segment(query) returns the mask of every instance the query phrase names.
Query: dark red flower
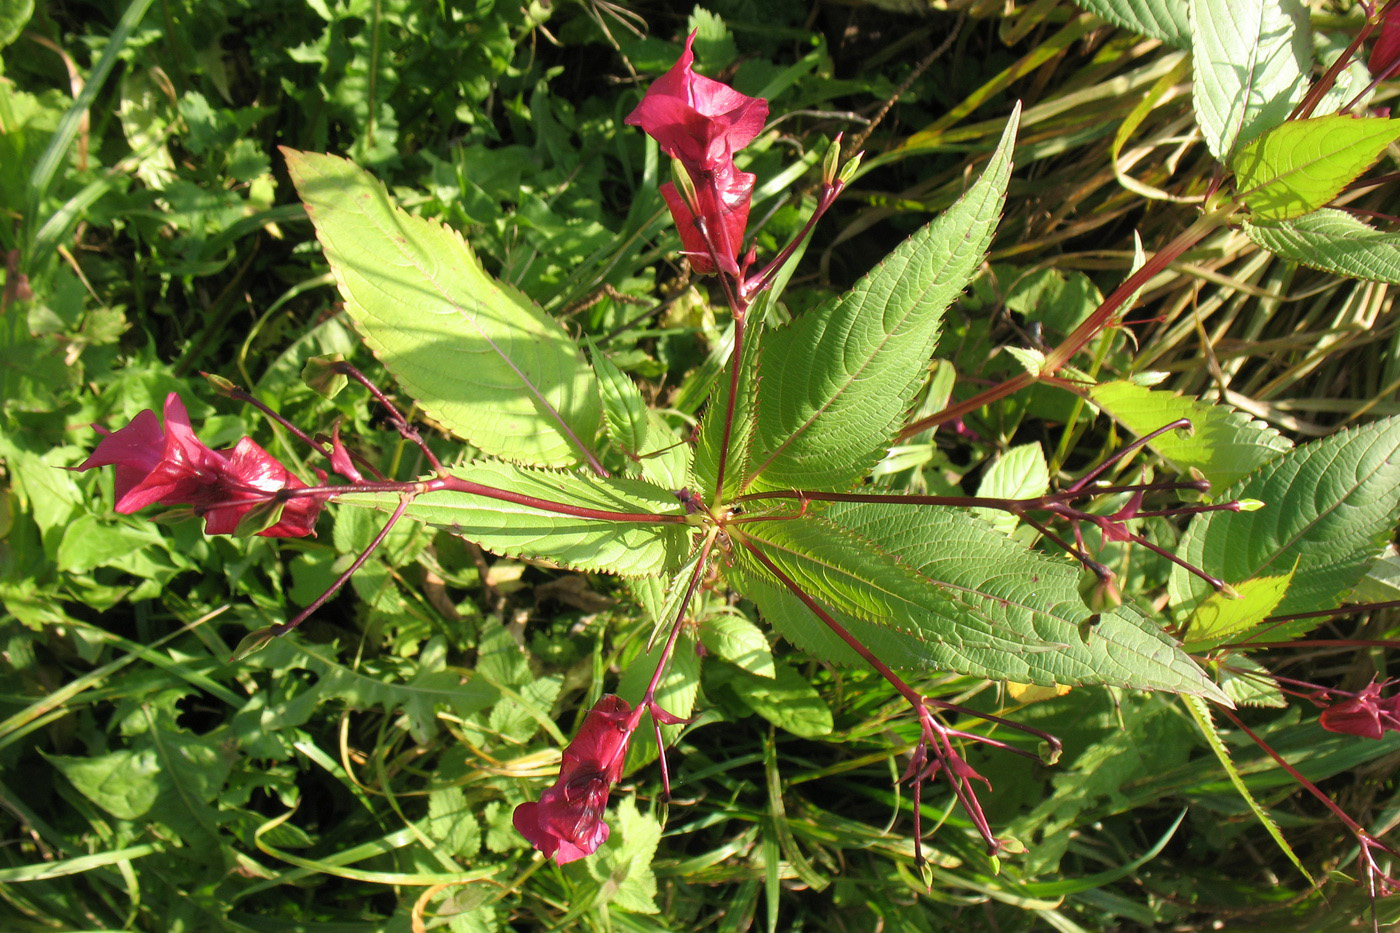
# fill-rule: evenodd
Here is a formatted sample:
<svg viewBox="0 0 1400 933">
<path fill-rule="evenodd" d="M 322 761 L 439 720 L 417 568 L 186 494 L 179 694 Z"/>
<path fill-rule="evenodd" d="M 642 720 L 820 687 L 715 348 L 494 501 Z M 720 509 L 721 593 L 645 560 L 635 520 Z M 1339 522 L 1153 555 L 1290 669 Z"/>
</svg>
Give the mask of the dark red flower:
<svg viewBox="0 0 1400 933">
<path fill-rule="evenodd" d="M 696 273 L 712 274 L 718 271 L 711 257 L 711 247 L 723 270 L 738 275 L 737 261 L 747 221 L 756 176 L 736 170 L 732 154 L 753 140 L 762 129 L 769 112 L 766 100 L 746 96 L 719 82 L 693 73 L 695 32 L 688 37 L 683 55 L 667 73 L 655 81 L 625 122 L 640 127 L 657 141 L 663 151 L 681 163 L 695 188 L 698 214 L 670 181 L 660 188 L 681 235 L 684 248 Z M 703 219 L 710 240 L 709 244 L 700 229 L 698 219 Z"/>
<path fill-rule="evenodd" d="M 738 172 L 731 166 L 726 171 L 712 175 L 713 185 L 697 186 L 696 193 L 700 208 L 700 217 L 704 217 L 720 264 L 728 272 L 738 275 L 737 259 L 746 227 L 755 179 L 755 174 Z M 673 183 L 667 182 L 659 187 L 681 236 L 684 251 L 696 274 L 715 274 L 717 269 L 695 215 Z"/>
<path fill-rule="evenodd" d="M 694 73 L 692 48 L 696 35 L 693 31 L 686 41 L 685 50 L 673 67 L 650 86 L 641 102 L 625 120 L 628 125 L 638 126 L 657 141 L 663 151 L 682 162 L 693 177 L 724 168 L 732 162 L 732 155 L 753 140 L 762 129 L 768 114 L 768 101 L 747 96 L 722 83 Z"/>
<path fill-rule="evenodd" d="M 563 753 L 560 774 L 554 785 L 542 793 L 539 801 L 520 804 L 514 811 L 513 820 L 516 829 L 547 857 L 553 857 L 558 865 L 562 865 L 593 853 L 609 837 L 609 827 L 602 820 L 611 787 L 620 777 L 629 741 L 636 724 L 628 703 L 615 695 L 605 695 L 588 713 L 577 735 Z"/>
<path fill-rule="evenodd" d="M 1400 3 L 1391 3 L 1383 12 L 1380 34 L 1372 48 L 1368 61 L 1368 66 L 1373 76 L 1379 77 L 1385 75 L 1394 77 L 1393 69 L 1400 57 Z"/>
<path fill-rule="evenodd" d="M 169 394 L 164 407 L 165 427 L 151 409 L 143 410 L 126 426 L 111 434 L 95 424 L 94 428 L 106 435 L 88 459 L 74 469 L 86 470 L 109 465 L 115 466 L 116 510 L 128 515 L 150 505 L 189 506 L 206 519 L 207 534 L 233 533 L 242 517 L 282 489 L 305 488 L 304 484 L 250 438 L 245 437 L 230 451 L 216 451 L 201 443 L 194 435 L 185 406 L 176 393 Z M 258 533 L 265 536 L 300 537 L 311 533 L 325 498 L 309 496 L 288 499 L 277 522 Z"/>
<path fill-rule="evenodd" d="M 1331 705 L 1321 713 L 1319 721 L 1323 728 L 1336 733 L 1349 734 L 1376 739 L 1382 738 L 1385 731 L 1400 731 L 1400 695 L 1384 698 L 1380 696 L 1381 691 L 1390 684 L 1386 682 L 1373 682 L 1352 698 Z"/>
</svg>

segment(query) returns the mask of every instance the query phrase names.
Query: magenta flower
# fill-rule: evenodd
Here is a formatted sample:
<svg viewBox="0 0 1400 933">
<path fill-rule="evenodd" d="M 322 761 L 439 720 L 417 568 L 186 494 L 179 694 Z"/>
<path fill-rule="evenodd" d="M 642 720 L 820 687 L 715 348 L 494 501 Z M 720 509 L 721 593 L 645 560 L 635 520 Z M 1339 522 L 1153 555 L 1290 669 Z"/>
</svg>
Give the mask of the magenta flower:
<svg viewBox="0 0 1400 933">
<path fill-rule="evenodd" d="M 243 516 L 260 504 L 271 501 L 280 490 L 306 488 L 303 483 L 247 436 L 230 451 L 215 451 L 195 438 L 186 408 L 176 393 L 169 394 L 164 407 L 165 428 L 152 410 L 143 410 L 126 426 L 112 433 L 97 425 L 92 426 L 105 436 L 89 458 L 74 469 L 82 471 L 110 465 L 115 467 L 116 510 L 126 515 L 150 505 L 188 506 L 205 519 L 207 534 L 232 534 Z M 276 537 L 300 537 L 311 533 L 325 497 L 308 496 L 288 499 L 277 522 L 258 534 Z"/>
<path fill-rule="evenodd" d="M 695 187 L 698 204 L 692 207 L 670 181 L 660 188 L 681 235 L 684 248 L 697 274 L 714 274 L 717 270 L 710 249 L 725 271 L 738 275 L 738 260 L 756 177 L 736 170 L 732 154 L 752 141 L 760 132 L 768 116 L 768 101 L 743 95 L 723 83 L 693 73 L 693 32 L 681 57 L 669 71 L 653 83 L 625 123 L 640 127 L 657 141 L 663 151 L 682 164 Z"/>
<path fill-rule="evenodd" d="M 620 777 L 629 741 L 636 724 L 628 703 L 615 695 L 606 695 L 591 709 L 577 735 L 563 753 L 559 777 L 553 786 L 542 793 L 539 801 L 522 803 L 514 810 L 513 821 L 516 829 L 547 857 L 553 857 L 558 865 L 562 865 L 593 853 L 609 836 L 609 827 L 602 820 L 611 787 Z"/>
<path fill-rule="evenodd" d="M 1393 77 L 1396 64 L 1400 59 L 1400 4 L 1392 3 L 1383 11 L 1380 34 L 1372 48 L 1368 62 L 1368 67 L 1374 77 Z"/>
<path fill-rule="evenodd" d="M 699 185 L 700 176 L 719 170 L 732 163 L 732 155 L 753 140 L 762 129 L 768 114 L 768 101 L 747 96 L 722 83 L 694 73 L 692 46 L 697 34 L 691 32 L 681 57 L 670 70 L 651 85 L 641 102 L 625 120 L 628 125 L 638 126 L 657 141 L 663 151 L 682 162 Z"/>
<path fill-rule="evenodd" d="M 1379 697 L 1381 692 L 1390 682 L 1373 682 L 1351 698 L 1330 706 L 1321 713 L 1319 723 L 1323 728 L 1336 733 L 1349 734 L 1375 739 L 1381 739 L 1385 731 L 1393 730 L 1400 731 L 1400 695 L 1384 698 Z"/>
</svg>

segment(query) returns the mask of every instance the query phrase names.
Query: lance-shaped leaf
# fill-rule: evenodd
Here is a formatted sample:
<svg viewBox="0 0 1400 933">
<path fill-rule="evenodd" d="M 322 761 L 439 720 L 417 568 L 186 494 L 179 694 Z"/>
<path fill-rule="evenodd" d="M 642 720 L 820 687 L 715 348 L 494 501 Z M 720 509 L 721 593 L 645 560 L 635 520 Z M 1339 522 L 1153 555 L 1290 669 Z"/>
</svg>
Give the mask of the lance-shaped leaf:
<svg viewBox="0 0 1400 933">
<path fill-rule="evenodd" d="M 693 529 L 684 523 L 641 520 L 620 520 L 564 514 L 537 506 L 459 491 L 436 491 L 421 495 L 409 505 L 405 517 L 449 530 L 499 555 L 548 560 L 572 569 L 632 575 L 653 574 L 673 569 L 686 559 Z M 455 475 L 483 486 L 572 508 L 628 515 L 678 516 L 684 511 L 673 493 L 639 480 L 620 478 L 602 479 L 481 460 L 453 470 Z M 397 493 L 350 493 L 335 500 L 340 503 L 391 512 L 400 502 Z"/>
<path fill-rule="evenodd" d="M 1246 222 L 1242 229 L 1252 241 L 1278 256 L 1309 266 L 1340 275 L 1400 285 L 1400 234 L 1380 231 L 1344 211 L 1326 208 L 1279 224 L 1257 224 Z"/>
<path fill-rule="evenodd" d="M 1227 498 L 1253 498 L 1264 502 L 1264 508 L 1248 513 L 1216 512 L 1196 516 L 1176 550 L 1184 560 L 1235 585 L 1256 577 L 1285 575 L 1297 562 L 1290 587 L 1275 611 L 1281 615 L 1332 608 L 1361 579 L 1393 532 L 1400 509 L 1400 418 L 1391 418 L 1315 441 L 1286 452 L 1223 494 Z M 1208 584 L 1177 566 L 1169 577 L 1169 592 L 1175 607 L 1190 612 L 1213 592 Z M 1271 640 L 1285 639 L 1318 623 L 1315 619 L 1271 630 Z"/>
<path fill-rule="evenodd" d="M 1093 617 L 1077 592 L 1078 566 L 1025 549 L 977 518 L 952 510 L 911 510 L 896 506 L 840 503 L 818 516 L 743 525 L 743 533 L 781 570 L 832 612 L 859 637 L 884 625 L 898 635 L 867 646 L 893 666 L 935 668 L 988 678 L 1046 685 L 1108 684 L 1224 698 L 1203 672 L 1159 627 L 1127 606 Z M 769 597 L 780 585 L 756 560 L 742 557 L 743 579 L 766 579 L 753 595 L 762 609 L 776 608 L 785 628 L 822 626 L 815 617 L 799 622 L 791 613 L 792 600 L 775 601 Z M 829 637 L 814 633 L 801 641 L 830 645 Z M 894 648 L 900 656 L 881 656 L 882 648 Z M 836 659 L 851 660 L 849 650 Z"/>
<path fill-rule="evenodd" d="M 634 456 L 644 451 L 648 433 L 648 414 L 645 402 L 635 384 L 589 338 L 588 343 L 601 396 L 608 432 L 614 442 L 627 454 Z"/>
<path fill-rule="evenodd" d="M 1096 385 L 1090 392 L 1090 398 L 1105 411 L 1135 434 L 1143 436 L 1181 418 L 1191 419 L 1192 432 L 1169 431 L 1153 439 L 1149 445 L 1183 472 L 1195 468 L 1211 483 L 1210 495 L 1214 498 L 1247 474 L 1292 447 L 1292 443 L 1266 424 L 1221 403 L 1209 403 L 1185 397 L 1178 393 L 1149 389 L 1123 380 Z"/>
<path fill-rule="evenodd" d="M 1400 120 L 1359 118 L 1332 115 L 1285 123 L 1270 130 L 1246 146 L 1232 162 L 1238 188 L 1256 223 L 1286 221 L 1315 211 L 1336 197 L 1346 186 L 1377 161 L 1388 145 L 1400 135 Z"/>
<path fill-rule="evenodd" d="M 762 311 L 766 304 L 766 296 L 755 303 L 745 327 L 745 336 L 736 370 L 726 369 L 715 382 L 700 427 L 695 449 L 695 473 L 700 486 L 699 492 L 708 503 L 717 486 L 721 451 L 726 450 L 724 496 L 737 493 L 748 465 L 756 423 L 757 395 L 764 342 Z M 734 404 L 730 404 L 732 373 L 738 373 L 733 381 Z M 729 421 L 728 439 L 725 430 L 726 417 Z"/>
<path fill-rule="evenodd" d="M 459 234 L 436 221 L 411 216 L 393 203 L 383 185 L 346 159 L 284 149 L 290 174 L 309 213 L 352 320 L 372 351 L 433 420 L 490 454 L 532 465 L 567 466 L 584 460 L 600 428 L 601 410 L 593 375 L 578 348 L 559 325 L 519 291 L 491 277 Z"/>
<path fill-rule="evenodd" d="M 922 385 L 945 310 L 969 282 L 982 261 L 1001 212 L 1011 168 L 1012 147 L 1020 109 L 1013 114 L 983 175 L 949 210 L 904 242 L 848 293 L 766 336 L 763 348 L 763 368 L 758 389 L 757 426 L 741 488 L 840 489 L 866 475 L 882 457 L 907 416 L 918 388 Z"/>
<path fill-rule="evenodd" d="M 1197 120 L 1212 155 L 1227 163 L 1235 151 L 1264 131 L 1283 123 L 1295 104 L 1302 99 L 1311 62 L 1311 44 L 1307 10 L 1300 0 L 1192 0 L 1190 7 L 1194 80 L 1193 99 Z"/>
<path fill-rule="evenodd" d="M 1077 5 L 1119 26 L 1162 41 L 1177 48 L 1189 48 L 1188 3 L 1184 0 L 1076 0 Z"/>
</svg>

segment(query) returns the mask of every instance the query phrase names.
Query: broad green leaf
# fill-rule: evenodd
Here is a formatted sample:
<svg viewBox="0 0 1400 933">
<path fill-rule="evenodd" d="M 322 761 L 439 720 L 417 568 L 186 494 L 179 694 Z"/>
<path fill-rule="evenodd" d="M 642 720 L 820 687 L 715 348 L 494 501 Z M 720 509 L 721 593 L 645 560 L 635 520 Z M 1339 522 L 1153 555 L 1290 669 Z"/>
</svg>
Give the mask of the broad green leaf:
<svg viewBox="0 0 1400 933">
<path fill-rule="evenodd" d="M 1296 218 L 1321 208 L 1377 161 L 1390 143 L 1400 136 L 1400 119 L 1364 119 L 1335 115 L 1287 122 L 1272 128 L 1243 148 L 1232 161 L 1237 187 L 1255 223 L 1275 223 Z"/>
<path fill-rule="evenodd" d="M 583 461 L 600 428 L 601 410 L 592 371 L 564 330 L 519 291 L 490 277 L 460 234 L 435 221 L 411 216 L 395 205 L 382 184 L 349 161 L 331 156 L 285 150 L 289 170 L 310 215 L 350 315 L 367 344 L 432 419 L 489 454 L 532 465 L 565 466 Z"/>
<path fill-rule="evenodd" d="M 121 749 L 106 754 L 86 757 L 45 756 L 85 797 L 119 819 L 136 820 L 146 816 L 161 794 L 163 786 L 160 763 L 154 751 L 147 748 L 142 750 Z"/>
<path fill-rule="evenodd" d="M 644 451 L 648 433 L 647 406 L 634 382 L 598 349 L 590 339 L 589 346 L 600 393 L 608 432 L 614 442 L 626 453 L 634 456 Z"/>
<path fill-rule="evenodd" d="M 677 717 L 690 718 L 700 687 L 700 660 L 695 648 L 695 639 L 689 631 L 683 631 L 676 641 L 669 665 L 657 687 L 655 698 L 663 710 Z M 634 706 L 641 701 L 661 659 L 661 653 L 667 641 L 663 637 L 649 650 L 641 650 L 627 663 L 617 688 L 617 694 Z M 653 725 L 649 717 L 645 716 L 628 749 L 625 771 L 629 773 L 655 760 L 658 752 Z M 661 725 L 663 738 L 669 748 L 685 728 L 684 724 Z"/>
<path fill-rule="evenodd" d="M 1195 468 L 1210 482 L 1212 499 L 1249 473 L 1291 448 L 1293 443 L 1269 426 L 1221 403 L 1212 404 L 1163 390 L 1153 390 L 1125 381 L 1102 383 L 1091 390 L 1089 397 L 1105 411 L 1135 434 L 1142 436 L 1181 418 L 1190 418 L 1194 430 L 1188 434 L 1178 431 L 1166 432 L 1148 445 L 1184 473 Z"/>
<path fill-rule="evenodd" d="M 630 575 L 654 574 L 675 568 L 685 559 L 690 547 L 691 527 L 684 524 L 567 515 L 526 504 L 466 492 L 440 491 L 421 495 L 408 508 L 404 517 L 447 529 L 501 556 L 549 560 L 567 568 Z M 673 493 L 639 480 L 616 477 L 605 479 L 511 465 L 493 461 L 476 461 L 453 470 L 454 475 L 494 489 L 569 507 L 629 515 L 678 516 L 684 511 Z M 392 512 L 400 502 L 397 493 L 350 493 L 336 500 L 343 504 Z"/>
<path fill-rule="evenodd" d="M 693 447 L 669 424 L 664 416 L 655 411 L 647 411 L 647 433 L 639 464 L 642 478 L 653 484 L 676 492 L 692 483 L 692 471 Z"/>
<path fill-rule="evenodd" d="M 1251 793 L 1248 786 L 1231 759 L 1227 748 L 1212 720 L 1210 708 L 1199 698 L 1187 695 L 1183 700 L 1202 734 L 1224 769 L 1230 781 L 1257 819 L 1292 863 L 1311 885 L 1313 880 L 1287 842 L 1273 818 L 1264 810 Z"/>
<path fill-rule="evenodd" d="M 662 834 L 662 825 L 655 815 L 641 812 L 634 797 L 626 797 L 617 804 L 614 817 L 608 821 L 612 830 L 607 844 L 596 858 L 585 859 L 585 864 L 596 881 L 602 882 L 596 907 L 607 903 L 611 908 L 643 914 L 657 914 L 659 910 L 655 902 L 657 884 L 652 865 Z"/>
<path fill-rule="evenodd" d="M 1239 706 L 1285 708 L 1290 704 L 1280 690 L 1271 673 L 1252 658 L 1239 653 L 1233 653 L 1228 660 L 1228 667 L 1222 665 L 1219 669 L 1219 683 L 1226 694 Z"/>
<path fill-rule="evenodd" d="M 1077 5 L 1119 26 L 1162 41 L 1176 48 L 1189 48 L 1188 3 L 1184 0 L 1076 0 Z"/>
<path fill-rule="evenodd" d="M 1030 498 L 1042 495 L 1049 490 L 1048 468 L 1042 447 L 1037 443 L 1029 443 L 1008 449 L 984 474 L 978 488 L 977 496 L 996 498 Z M 978 508 L 972 511 L 1003 534 L 1012 534 L 1020 520 L 1011 513 L 999 510 Z"/>
<path fill-rule="evenodd" d="M 1347 602 L 1386 602 L 1400 600 L 1400 554 L 1392 543 L 1387 546 L 1382 554 L 1370 567 L 1347 598 Z"/>
<path fill-rule="evenodd" d="M 0 0 L 0 50 L 16 40 L 28 23 L 34 12 L 34 0 Z"/>
<path fill-rule="evenodd" d="M 953 510 L 912 510 L 898 506 L 842 503 L 817 516 L 744 525 L 742 533 L 813 598 L 837 611 L 834 615 L 866 620 L 901 632 L 897 646 L 911 651 L 909 656 L 881 658 L 893 666 L 935 668 L 994 679 L 1045 685 L 1103 684 L 1191 693 L 1224 699 L 1199 668 L 1159 627 L 1127 606 L 1092 619 L 1077 590 L 1078 566 L 1025 549 L 972 516 Z M 744 578 L 765 580 L 774 588 L 782 585 L 736 546 Z M 764 593 L 752 594 L 764 609 Z"/>
<path fill-rule="evenodd" d="M 1382 232 L 1341 210 L 1325 208 L 1277 225 L 1245 222 L 1242 229 L 1252 241 L 1278 256 L 1309 266 L 1340 275 L 1400 285 L 1400 233 Z"/>
<path fill-rule="evenodd" d="M 775 677 L 775 667 L 771 650 L 763 631 L 747 619 L 733 612 L 724 612 L 707 617 L 701 624 L 699 632 L 700 643 L 711 653 L 754 675 L 765 678 Z"/>
<path fill-rule="evenodd" d="M 1273 613 L 1286 594 L 1295 573 L 1291 568 L 1287 573 L 1275 576 L 1268 576 L 1247 580 L 1235 585 L 1236 596 L 1232 597 L 1222 593 L 1213 593 L 1199 605 L 1192 615 L 1185 633 L 1185 649 L 1192 652 L 1200 652 L 1228 642 L 1239 642 L 1239 636 L 1262 623 L 1265 618 Z M 1271 634 L 1266 632 L 1265 640 L 1273 640 Z"/>
<path fill-rule="evenodd" d="M 1308 13 L 1301 0 L 1190 0 L 1191 49 L 1193 54 L 1194 104 L 1197 120 L 1211 154 L 1226 164 L 1240 147 L 1268 129 L 1282 124 L 1303 95 L 1312 59 Z"/>
<path fill-rule="evenodd" d="M 1010 174 L 1012 144 L 1019 118 L 1019 109 L 1012 116 L 983 176 L 945 213 L 904 242 L 848 293 L 770 333 L 764 340 L 762 375 L 758 386 L 757 427 L 740 488 L 842 488 L 866 475 L 881 458 L 905 419 L 925 378 L 944 312 L 972 278 L 981 263 L 998 220 Z"/>
<path fill-rule="evenodd" d="M 723 682 L 735 693 L 744 704 L 768 721 L 794 735 L 810 738 L 831 734 L 834 719 L 829 707 L 809 681 L 787 663 L 779 663 L 772 678 L 761 677 L 742 671 L 730 670 Z"/>
<path fill-rule="evenodd" d="M 1391 418 L 1314 441 L 1283 454 L 1223 494 L 1224 498 L 1256 498 L 1265 504 L 1258 511 L 1205 513 L 1194 518 L 1176 551 L 1186 561 L 1235 585 L 1254 577 L 1283 575 L 1297 562 L 1293 582 L 1275 612 L 1289 614 L 1331 608 L 1363 577 L 1393 532 L 1400 507 L 1400 418 Z M 1173 606 L 1188 613 L 1210 596 L 1212 588 L 1198 577 L 1176 565 L 1168 581 Z M 1281 641 L 1318 623 L 1315 619 L 1275 628 L 1270 639 Z"/>
</svg>

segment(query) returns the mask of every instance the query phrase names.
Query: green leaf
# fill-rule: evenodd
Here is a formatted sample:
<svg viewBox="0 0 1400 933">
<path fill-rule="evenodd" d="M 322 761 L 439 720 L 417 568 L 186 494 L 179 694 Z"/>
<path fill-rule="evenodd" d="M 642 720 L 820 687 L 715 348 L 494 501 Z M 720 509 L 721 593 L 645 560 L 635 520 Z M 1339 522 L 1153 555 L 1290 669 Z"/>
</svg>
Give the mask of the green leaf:
<svg viewBox="0 0 1400 933">
<path fill-rule="evenodd" d="M 585 860 L 588 870 L 601 885 L 596 903 L 635 913 L 650 914 L 659 913 L 655 901 L 657 886 L 652 864 L 662 833 L 661 823 L 656 817 L 640 811 L 633 797 L 620 800 L 616 808 L 608 843 L 597 858 Z"/>
<path fill-rule="evenodd" d="M 763 367 L 758 388 L 757 427 L 741 488 L 842 488 L 868 473 L 880 459 L 903 422 L 925 377 L 944 313 L 979 268 L 998 220 L 1010 174 L 1012 145 L 1019 118 L 1019 109 L 1012 116 L 983 176 L 945 213 L 904 242 L 844 296 L 767 335 L 763 349 Z"/>
<path fill-rule="evenodd" d="M 591 369 L 564 330 L 520 292 L 488 275 L 461 235 L 437 222 L 409 215 L 394 204 L 382 184 L 345 159 L 284 149 L 290 172 L 309 213 L 350 315 L 367 344 L 432 419 L 489 454 L 532 465 L 567 466 L 581 461 L 600 430 L 601 409 Z"/>
<path fill-rule="evenodd" d="M 1174 47 L 1184 49 L 1189 48 L 1188 3 L 1183 0 L 1076 0 L 1077 5 L 1119 26 L 1162 41 Z"/>
<path fill-rule="evenodd" d="M 775 675 L 775 666 L 770 646 L 762 630 L 744 617 L 732 612 L 726 612 L 707 617 L 701 624 L 699 634 L 701 644 L 709 651 L 724 660 L 755 676 L 772 679 Z"/>
<path fill-rule="evenodd" d="M 461 787 L 451 786 L 430 792 L 428 798 L 428 816 L 420 826 L 428 836 L 441 844 L 449 855 L 460 858 L 471 858 L 480 851 L 482 836 L 481 828 L 476 816 L 476 807 L 469 804 Z"/>
<path fill-rule="evenodd" d="M 1077 591 L 1078 566 L 1025 549 L 972 516 L 952 510 L 911 510 L 901 506 L 841 503 L 818 516 L 743 525 L 742 535 L 754 541 L 767 557 L 815 599 L 835 610 L 839 619 L 859 619 L 904 635 L 893 644 L 910 654 L 880 658 L 897 668 L 929 667 L 993 679 L 1045 685 L 1108 684 L 1224 698 L 1194 662 L 1152 622 L 1126 606 L 1104 614 L 1081 635 L 1081 625 L 1092 620 Z M 758 563 L 736 547 L 745 578 L 773 580 Z M 764 592 L 748 593 L 766 609 Z"/>
<path fill-rule="evenodd" d="M 1031 498 L 1042 495 L 1049 490 L 1048 468 L 1042 447 L 1036 442 L 1009 448 L 984 474 L 978 488 L 977 496 L 993 498 Z M 972 511 L 1003 534 L 1012 534 L 1020 520 L 1011 513 L 999 510 L 978 508 Z"/>
<path fill-rule="evenodd" d="M 1232 597 L 1224 593 L 1213 593 L 1197 607 L 1190 620 L 1186 632 L 1185 650 L 1192 652 L 1201 652 L 1227 642 L 1239 642 L 1238 636 L 1259 625 L 1268 616 L 1273 613 L 1287 592 L 1295 572 L 1292 568 L 1287 574 L 1267 576 L 1244 581 L 1234 586 L 1237 595 Z M 1265 638 L 1273 641 L 1272 632 L 1267 632 Z"/>
<path fill-rule="evenodd" d="M 748 467 L 757 423 L 758 388 L 766 341 L 762 319 L 769 297 L 765 294 L 754 304 L 745 327 L 744 341 L 732 390 L 734 401 L 732 408 L 730 433 L 722 494 L 726 498 L 739 492 Z M 695 446 L 695 473 L 700 487 L 697 491 L 709 505 L 719 481 L 720 455 L 725 443 L 724 430 L 726 416 L 730 411 L 731 379 L 736 373 L 732 359 L 713 385 Z"/>
<path fill-rule="evenodd" d="M 140 750 L 121 749 L 104 755 L 88 757 L 45 756 L 85 797 L 119 819 L 134 820 L 142 818 L 151 810 L 162 790 L 160 763 L 154 751 L 148 748 Z"/>
<path fill-rule="evenodd" d="M 1400 554 L 1392 543 L 1387 546 L 1382 554 L 1370 567 L 1347 598 L 1347 602 L 1386 602 L 1400 600 Z"/>
<path fill-rule="evenodd" d="M 449 530 L 501 556 L 549 560 L 567 568 L 630 575 L 652 574 L 674 569 L 684 560 L 690 549 L 691 527 L 685 524 L 588 518 L 548 511 L 533 506 L 466 492 L 440 491 L 420 495 L 408 508 L 404 517 Z M 570 507 L 633 515 L 677 516 L 684 511 L 673 493 L 642 481 L 619 477 L 602 479 L 490 461 L 476 461 L 453 470 L 452 474 L 485 486 Z M 400 499 L 394 493 L 351 493 L 338 498 L 339 503 L 392 513 Z"/>
<path fill-rule="evenodd" d="M 1326 208 L 1279 224 L 1256 224 L 1246 221 L 1242 229 L 1252 241 L 1278 256 L 1312 267 L 1340 275 L 1400 285 L 1400 234 L 1380 231 L 1344 211 Z"/>
<path fill-rule="evenodd" d="M 0 0 L 0 50 L 15 41 L 28 23 L 34 12 L 34 0 Z"/>
<path fill-rule="evenodd" d="M 1143 436 L 1181 418 L 1190 419 L 1194 430 L 1190 433 L 1171 431 L 1157 437 L 1148 445 L 1182 471 L 1199 470 L 1211 484 L 1212 498 L 1248 474 L 1292 447 L 1292 442 L 1264 423 L 1221 403 L 1208 403 L 1173 392 L 1153 390 L 1125 381 L 1100 384 L 1091 390 L 1090 397 L 1105 411 L 1135 434 Z"/>
<path fill-rule="evenodd" d="M 655 698 L 663 710 L 683 719 L 691 716 L 700 687 L 700 661 L 693 636 L 688 632 L 682 632 L 675 645 L 668 668 L 657 687 Z M 654 674 L 666 640 L 662 639 L 649 651 L 639 651 L 626 666 L 617 688 L 617 694 L 634 706 L 640 702 Z M 634 734 L 627 756 L 625 773 L 629 773 L 657 759 L 658 751 L 654 730 L 648 718 Z M 674 743 L 685 726 L 681 724 L 661 725 L 662 735 L 668 746 Z"/>
<path fill-rule="evenodd" d="M 1224 498 L 1254 498 L 1266 505 L 1257 511 L 1203 513 L 1193 520 L 1176 551 L 1186 561 L 1235 585 L 1256 577 L 1282 574 L 1297 563 L 1292 585 L 1276 609 L 1279 615 L 1332 608 L 1361 579 L 1393 532 L 1400 507 L 1400 418 L 1391 418 L 1314 441 L 1286 453 L 1224 493 Z M 1176 565 L 1169 579 L 1169 593 L 1175 607 L 1188 613 L 1210 596 L 1212 588 L 1198 577 Z M 1286 625 L 1271 632 L 1271 640 L 1283 640 L 1318 623 L 1316 619 Z"/>
<path fill-rule="evenodd" d="M 1231 655 L 1228 661 L 1230 667 L 1220 666 L 1219 671 L 1219 682 L 1223 690 L 1237 706 L 1249 706 L 1279 708 L 1285 708 L 1290 704 L 1280 690 L 1271 673 L 1252 658 L 1237 652 Z"/>
<path fill-rule="evenodd" d="M 775 676 L 771 678 L 758 677 L 743 671 L 733 671 L 725 683 L 745 705 L 768 721 L 794 735 L 806 738 L 813 738 L 830 734 L 833 727 L 833 718 L 830 708 L 807 679 L 785 662 L 775 668 Z"/>
<path fill-rule="evenodd" d="M 1270 128 L 1281 125 L 1304 94 L 1312 59 L 1308 11 L 1300 0 L 1190 0 L 1194 90 L 1193 99 L 1197 120 L 1211 153 L 1220 161 L 1228 163 L 1237 149 Z"/>
<path fill-rule="evenodd" d="M 645 402 L 635 384 L 593 344 L 590 338 L 589 343 L 590 353 L 602 400 L 603 410 L 609 434 L 617 445 L 626 453 L 634 456 L 645 451 L 648 432 L 648 412 Z"/>
<path fill-rule="evenodd" d="M 1390 143 L 1400 136 L 1400 119 L 1363 119 L 1335 115 L 1287 122 L 1271 129 L 1249 144 L 1231 161 L 1237 186 L 1256 223 L 1275 223 L 1303 216 L 1324 206 L 1379 159 Z"/>
<path fill-rule="evenodd" d="M 1246 803 L 1251 811 L 1287 857 L 1309 883 L 1314 884 L 1313 880 L 1285 839 L 1276 823 L 1256 800 L 1249 790 L 1248 786 L 1231 759 L 1227 748 L 1212 720 L 1210 708 L 1198 698 L 1187 696 L 1184 701 L 1199 729 L 1224 769 L 1231 783 Z"/>
</svg>

